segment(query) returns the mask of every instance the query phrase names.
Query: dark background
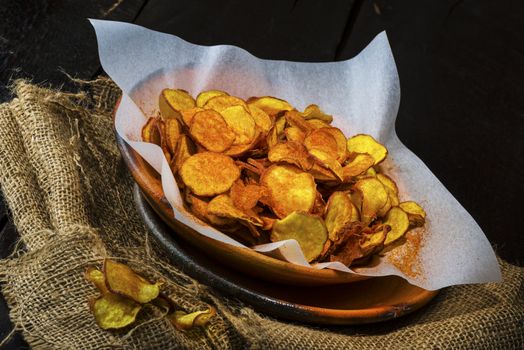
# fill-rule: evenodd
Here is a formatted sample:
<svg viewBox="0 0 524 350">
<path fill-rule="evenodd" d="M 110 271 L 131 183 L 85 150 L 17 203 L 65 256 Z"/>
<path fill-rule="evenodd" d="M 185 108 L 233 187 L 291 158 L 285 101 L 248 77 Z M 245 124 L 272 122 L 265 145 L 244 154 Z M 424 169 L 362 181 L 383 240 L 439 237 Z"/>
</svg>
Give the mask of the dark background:
<svg viewBox="0 0 524 350">
<path fill-rule="evenodd" d="M 197 44 L 231 44 L 239 46 L 262 58 L 308 61 L 329 61 L 346 59 L 355 55 L 382 30 L 387 31 L 399 72 L 402 95 L 396 126 L 401 141 L 415 152 L 477 221 L 501 257 L 521 267 L 524 262 L 524 235 L 519 223 L 524 201 L 524 45 L 524 2 L 516 0 L 425 1 L 417 0 L 289 1 L 285 0 L 251 1 L 100 0 L 90 1 L 55 0 L 0 1 L 0 103 L 11 99 L 8 84 L 12 79 L 23 77 L 48 86 L 75 89 L 62 71 L 78 78 L 89 79 L 103 73 L 99 63 L 94 33 L 86 18 L 100 18 L 132 22 L 157 30 L 174 34 Z M 18 236 L 0 195 L 0 255 L 6 257 Z M 5 303 L 0 308 L 0 339 L 10 331 Z M 7 347 L 14 349 L 26 346 L 18 333 Z"/>
</svg>

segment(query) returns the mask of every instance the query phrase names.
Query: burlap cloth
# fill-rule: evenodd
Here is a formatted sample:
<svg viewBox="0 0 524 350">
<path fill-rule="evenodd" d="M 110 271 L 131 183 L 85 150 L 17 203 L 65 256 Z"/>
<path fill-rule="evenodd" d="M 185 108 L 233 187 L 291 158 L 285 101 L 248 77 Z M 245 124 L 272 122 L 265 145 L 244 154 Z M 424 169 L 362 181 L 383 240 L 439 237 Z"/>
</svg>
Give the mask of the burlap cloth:
<svg viewBox="0 0 524 350">
<path fill-rule="evenodd" d="M 248 306 L 234 300 L 228 300 L 212 289 L 196 282 L 171 265 L 148 237 L 148 232 L 136 211 L 132 197 L 132 180 L 123 163 L 116 145 L 110 115 L 119 92 L 113 83 L 106 79 L 80 83 L 82 93 L 68 94 L 37 87 L 21 80 L 12 86 L 16 97 L 11 103 L 0 105 L 0 184 L 22 240 L 13 256 L 0 262 L 2 291 L 9 305 L 11 319 L 33 348 L 80 349 L 126 348 L 255 349 L 402 349 L 406 348 L 519 349 L 524 348 L 524 269 L 501 261 L 504 283 L 460 286 L 445 289 L 424 309 L 401 319 L 377 325 L 337 327 L 316 327 L 279 321 L 255 312 Z M 101 330 L 97 326 L 88 308 L 87 300 L 98 293 L 84 278 L 83 273 L 87 265 L 100 263 L 104 257 L 120 258 L 153 280 L 164 279 L 166 292 L 186 311 L 201 309 L 208 303 L 216 306 L 220 313 L 206 329 L 196 329 L 186 333 L 177 331 L 152 308 L 142 312 L 137 327 L 119 332 Z"/>
</svg>

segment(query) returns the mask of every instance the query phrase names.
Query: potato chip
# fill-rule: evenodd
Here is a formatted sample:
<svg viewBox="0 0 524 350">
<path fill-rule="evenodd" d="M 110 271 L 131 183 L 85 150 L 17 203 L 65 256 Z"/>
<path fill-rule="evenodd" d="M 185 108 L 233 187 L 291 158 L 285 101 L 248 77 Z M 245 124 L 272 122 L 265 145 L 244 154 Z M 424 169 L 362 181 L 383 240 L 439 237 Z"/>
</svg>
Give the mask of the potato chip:
<svg viewBox="0 0 524 350">
<path fill-rule="evenodd" d="M 230 196 L 226 194 L 222 194 L 213 198 L 209 203 L 207 209 L 208 213 L 222 217 L 237 219 L 243 221 L 249 222 L 255 225 L 262 226 L 263 224 L 262 220 L 255 215 L 247 213 L 236 207 L 233 202 Z"/>
<path fill-rule="evenodd" d="M 310 130 L 313 130 L 322 128 L 326 128 L 331 127 L 330 125 L 320 120 L 316 119 L 309 119 L 311 120 L 306 120 L 306 122 Z"/>
<path fill-rule="evenodd" d="M 229 95 L 225 92 L 220 90 L 206 90 L 208 91 L 204 91 L 199 94 L 198 95 L 196 99 L 196 106 L 198 107 L 202 107 L 212 98 L 218 96 L 225 95 Z"/>
<path fill-rule="evenodd" d="M 339 235 L 352 220 L 353 218 L 352 212 L 353 208 L 352 204 L 347 194 L 343 192 L 334 192 L 329 198 L 327 204 L 325 217 L 324 217 L 326 226 L 329 233 L 329 238 L 332 242 L 338 240 Z"/>
<path fill-rule="evenodd" d="M 195 107 L 193 108 L 187 109 L 180 111 L 183 123 L 188 127 L 190 127 L 192 120 L 195 114 L 199 112 L 204 111 L 204 109 L 199 107 Z"/>
<path fill-rule="evenodd" d="M 372 136 L 364 134 L 359 134 L 352 137 L 347 140 L 347 150 L 351 153 L 367 153 L 373 157 L 375 161 L 374 164 L 375 165 L 379 163 L 385 159 L 387 155 L 387 149 L 381 144 L 375 140 Z"/>
<path fill-rule="evenodd" d="M 336 158 L 339 163 L 342 164 L 344 163 L 348 156 L 348 154 L 346 142 L 347 142 L 346 138 L 340 129 L 333 127 L 328 127 L 320 130 L 327 132 L 333 136 L 336 141 L 337 146 L 337 150 L 336 152 L 337 156 Z"/>
<path fill-rule="evenodd" d="M 196 149 L 190 138 L 184 134 L 182 134 L 179 139 L 177 143 L 176 152 L 170 165 L 171 168 L 174 173 L 177 173 L 180 168 L 185 160 L 195 153 Z"/>
<path fill-rule="evenodd" d="M 187 91 L 179 89 L 164 89 L 161 93 L 159 99 L 159 107 L 162 118 L 165 119 L 175 118 L 182 121 L 181 111 L 195 107 L 195 100 L 191 97 Z"/>
<path fill-rule="evenodd" d="M 143 127 L 141 132 L 142 140 L 145 142 L 152 143 L 160 146 L 161 144 L 161 135 L 160 130 L 158 127 L 158 122 L 159 122 L 158 118 L 149 118 L 146 123 Z"/>
<path fill-rule="evenodd" d="M 203 311 L 198 311 L 190 313 L 189 314 L 183 311 L 176 311 L 168 316 L 168 317 L 171 322 L 178 330 L 182 330 L 184 331 L 189 330 L 195 327 L 201 327 L 206 325 L 210 322 L 211 318 L 215 316 L 216 312 L 215 308 L 209 306 L 207 310 Z"/>
<path fill-rule="evenodd" d="M 105 278 L 103 272 L 98 269 L 94 267 L 91 266 L 86 269 L 84 276 L 86 280 L 90 282 L 99 290 L 101 294 L 105 294 L 109 292 L 105 283 Z"/>
<path fill-rule="evenodd" d="M 320 165 L 319 163 L 315 162 L 312 167 L 308 172 L 313 176 L 316 181 L 321 182 L 334 182 L 338 181 L 337 177 L 335 175 L 332 171 L 327 168 Z"/>
<path fill-rule="evenodd" d="M 328 238 L 328 233 L 323 221 L 320 217 L 298 211 L 294 211 L 284 218 L 280 220 L 276 220 L 272 229 L 270 238 L 272 242 L 280 241 L 290 239 L 295 239 L 300 246 L 304 255 L 308 262 L 312 261 L 318 257 L 322 251 L 325 243 Z"/>
<path fill-rule="evenodd" d="M 276 215 L 281 218 L 285 217 L 294 211 L 298 211 L 309 212 L 313 207 L 316 197 L 316 184 L 312 175 L 302 171 L 296 167 L 289 165 L 273 165 L 266 170 L 261 176 L 260 183 L 268 189 L 271 204 L 271 208 Z"/>
<path fill-rule="evenodd" d="M 268 96 L 262 97 L 253 97 L 247 100 L 248 105 L 253 105 L 261 109 L 269 115 L 272 116 L 276 116 L 279 112 L 284 111 L 292 110 L 293 108 L 287 101 L 279 99 L 274 97 Z"/>
<path fill-rule="evenodd" d="M 407 213 L 411 226 L 422 226 L 425 221 L 426 214 L 423 208 L 417 203 L 413 201 L 407 201 L 399 204 L 399 207 Z"/>
<path fill-rule="evenodd" d="M 384 186 L 388 195 L 386 202 L 382 208 L 377 212 L 377 217 L 382 217 L 387 214 L 387 213 L 391 208 L 392 206 L 390 196 L 386 186 Z"/>
<path fill-rule="evenodd" d="M 386 238 L 389 231 L 390 231 L 390 227 L 386 225 L 381 225 L 376 231 L 370 234 L 367 234 L 363 236 L 360 242 L 360 246 L 363 252 L 364 256 L 368 255 L 381 248 Z"/>
<path fill-rule="evenodd" d="M 264 134 L 267 134 L 273 125 L 273 121 L 269 115 L 261 109 L 254 105 L 250 104 L 248 104 L 248 109 L 255 122 L 256 125 L 261 129 Z"/>
<path fill-rule="evenodd" d="M 320 149 L 313 149 L 315 148 L 309 150 L 309 154 L 321 165 L 331 170 L 336 177 L 340 181 L 344 181 L 343 172 L 342 166 L 340 164 L 335 158 L 336 155 L 328 153 Z"/>
<path fill-rule="evenodd" d="M 357 154 L 348 164 L 343 167 L 343 174 L 345 181 L 348 181 L 351 177 L 355 177 L 364 173 L 373 166 L 374 162 L 374 158 L 368 154 L 365 153 L 361 154 Z"/>
<path fill-rule="evenodd" d="M 165 142 L 168 150 L 173 156 L 176 154 L 177 146 L 179 140 L 182 132 L 181 127 L 177 119 L 167 119 L 164 124 L 164 128 Z"/>
<path fill-rule="evenodd" d="M 255 130 L 255 135 L 251 142 L 246 144 L 235 144 L 223 152 L 226 155 L 233 157 L 239 157 L 244 155 L 254 149 L 256 145 L 260 142 L 261 136 L 262 135 L 260 130 L 257 126 Z"/>
<path fill-rule="evenodd" d="M 392 206 L 399 206 L 398 189 L 398 188 L 395 182 L 388 176 L 384 174 L 376 174 L 376 178 L 380 181 L 382 182 L 388 193 L 391 203 Z"/>
<path fill-rule="evenodd" d="M 295 165 L 305 171 L 308 171 L 313 166 L 314 160 L 309 154 L 306 148 L 301 144 L 297 142 L 291 141 L 281 142 L 277 144 L 270 149 L 268 153 L 268 159 L 272 162 L 276 163 L 279 162 L 283 162 Z"/>
<path fill-rule="evenodd" d="M 302 117 L 302 115 L 297 111 L 295 110 L 285 111 L 284 117 L 286 121 L 290 126 L 299 128 L 301 130 L 306 133 L 311 131 L 315 129 Z"/>
<path fill-rule="evenodd" d="M 233 145 L 244 144 L 248 144 L 252 142 L 256 132 L 256 124 L 254 119 L 248 111 L 242 106 L 237 105 L 235 106 L 227 107 L 220 113 L 226 122 L 229 127 L 236 135 Z"/>
<path fill-rule="evenodd" d="M 208 202 L 195 196 L 191 194 L 188 194 L 188 201 L 190 202 L 192 211 L 198 218 L 205 221 L 217 226 L 225 226 L 234 224 L 236 221 L 230 218 L 220 217 L 209 213 L 207 209 L 208 207 Z"/>
<path fill-rule="evenodd" d="M 296 127 L 289 127 L 284 129 L 284 133 L 288 141 L 292 141 L 296 142 L 303 143 L 306 135 L 302 130 Z"/>
<path fill-rule="evenodd" d="M 306 135 L 304 142 L 305 147 L 309 150 L 315 149 L 320 150 L 330 155 L 336 159 L 337 155 L 338 147 L 335 137 L 328 131 L 328 127 L 314 130 Z"/>
<path fill-rule="evenodd" d="M 403 211 L 400 207 L 392 207 L 387 214 L 383 223 L 384 225 L 388 225 L 391 229 L 387 234 L 386 239 L 384 243 L 386 245 L 391 243 L 402 237 L 407 231 L 409 227 L 409 219 L 407 213 Z"/>
<path fill-rule="evenodd" d="M 360 210 L 361 220 L 366 225 L 372 222 L 377 217 L 377 213 L 387 204 L 388 198 L 388 193 L 380 181 L 375 178 L 365 178 L 356 182 L 354 186 L 356 191 L 352 194 L 352 199 L 355 204 Z"/>
<path fill-rule="evenodd" d="M 310 214 L 321 216 L 323 216 L 325 212 L 326 206 L 326 204 L 321 194 L 317 191 L 315 202 L 312 209 L 310 210 Z"/>
<path fill-rule="evenodd" d="M 131 299 L 112 293 L 106 293 L 95 299 L 90 301 L 90 307 L 92 312 L 99 327 L 106 330 L 109 329 L 117 329 L 125 327 L 134 322 L 138 313 L 141 309 L 141 305 Z"/>
<path fill-rule="evenodd" d="M 137 302 L 143 304 L 148 302 L 154 299 L 158 296 L 160 291 L 159 287 L 161 283 L 157 283 L 153 284 L 149 282 L 144 278 L 136 273 L 129 267 L 121 263 L 106 259 L 103 265 L 103 271 L 107 287 L 111 292 L 128 297 Z"/>
<path fill-rule="evenodd" d="M 330 115 L 326 114 L 320 110 L 319 106 L 314 104 L 311 104 L 306 107 L 302 113 L 303 118 L 307 120 L 313 119 L 322 121 L 323 122 L 329 124 L 333 121 L 333 117 Z"/>
<path fill-rule="evenodd" d="M 235 207 L 245 212 L 250 210 L 254 208 L 262 197 L 267 195 L 268 190 L 262 186 L 251 184 L 245 185 L 241 180 L 237 180 L 233 185 L 230 190 L 230 196 L 233 203 Z"/>
<path fill-rule="evenodd" d="M 228 125 L 224 119 L 219 113 L 212 110 L 207 110 L 196 113 L 192 121 L 190 129 L 190 133 L 193 139 L 208 150 L 214 152 L 222 152 L 229 148 L 233 143 L 235 141 L 236 135 L 228 126 Z"/>
<path fill-rule="evenodd" d="M 223 193 L 229 190 L 234 182 L 240 177 L 240 170 L 235 164 L 232 158 L 223 154 L 208 152 L 202 152 L 191 156 L 185 160 L 180 169 L 179 173 L 185 185 L 190 188 L 193 193 L 200 196 L 212 196 Z"/>
<path fill-rule="evenodd" d="M 204 105 L 203 109 L 211 109 L 216 111 L 220 113 L 227 108 L 233 106 L 239 106 L 237 105 L 243 106 L 247 111 L 248 108 L 245 102 L 241 99 L 237 97 L 228 95 L 221 95 L 210 98 Z"/>
</svg>

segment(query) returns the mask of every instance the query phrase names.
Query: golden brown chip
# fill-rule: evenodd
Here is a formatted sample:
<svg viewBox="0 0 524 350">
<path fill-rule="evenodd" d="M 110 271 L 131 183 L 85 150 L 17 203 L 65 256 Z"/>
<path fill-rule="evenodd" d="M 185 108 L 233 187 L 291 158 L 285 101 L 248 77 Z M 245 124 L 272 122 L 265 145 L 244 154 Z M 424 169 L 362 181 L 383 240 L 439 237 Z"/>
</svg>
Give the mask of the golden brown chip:
<svg viewBox="0 0 524 350">
<path fill-rule="evenodd" d="M 382 182 L 388 193 L 390 200 L 392 206 L 399 206 L 398 189 L 396 183 L 388 176 L 384 174 L 376 174 L 376 178 L 380 181 Z"/>
<path fill-rule="evenodd" d="M 321 120 L 321 121 L 326 123 L 329 124 L 333 121 L 333 117 L 330 115 L 326 114 L 320 110 L 319 106 L 314 104 L 311 104 L 306 107 L 302 113 L 303 118 L 307 120 L 313 119 L 317 120 Z"/>
<path fill-rule="evenodd" d="M 212 199 L 209 203 L 207 209 L 208 213 L 222 217 L 230 218 L 252 223 L 253 224 L 259 226 L 263 226 L 263 221 L 259 218 L 253 213 L 248 213 L 243 211 L 235 206 L 230 196 L 226 194 L 221 194 Z"/>
<path fill-rule="evenodd" d="M 190 127 L 192 120 L 195 114 L 199 112 L 204 111 L 204 109 L 199 107 L 196 107 L 192 108 L 183 110 L 179 113 L 181 113 L 182 120 L 187 127 Z"/>
<path fill-rule="evenodd" d="M 330 155 L 336 160 L 338 148 L 337 142 L 335 138 L 328 130 L 330 128 L 323 128 L 314 130 L 308 134 L 305 138 L 304 143 L 305 147 L 309 150 L 315 149 L 320 150 Z"/>
<path fill-rule="evenodd" d="M 235 164 L 232 158 L 223 154 L 208 152 L 202 152 L 191 156 L 185 160 L 180 169 L 179 173 L 185 185 L 190 188 L 193 193 L 200 196 L 212 196 L 223 193 L 229 190 L 234 182 L 240 177 L 240 170 Z"/>
<path fill-rule="evenodd" d="M 322 166 L 316 162 L 315 162 L 312 167 L 308 172 L 313 176 L 316 181 L 321 182 L 334 182 L 338 181 L 338 179 L 332 171 L 327 168 Z"/>
<path fill-rule="evenodd" d="M 260 215 L 260 217 L 263 222 L 262 230 L 271 230 L 273 226 L 274 223 L 278 218 L 270 214 L 268 215 Z"/>
<path fill-rule="evenodd" d="M 238 105 L 235 106 L 227 107 L 220 113 L 229 127 L 236 135 L 233 145 L 244 144 L 248 144 L 252 142 L 256 135 L 256 124 L 254 119 L 248 111 L 242 106 Z"/>
<path fill-rule="evenodd" d="M 107 293 L 95 299 L 90 301 L 90 307 L 93 314 L 94 314 L 95 320 L 99 327 L 103 329 L 117 329 L 125 327 L 129 325 L 135 321 L 137 315 L 141 308 L 140 304 L 128 298 L 112 293 Z"/>
<path fill-rule="evenodd" d="M 142 140 L 145 142 L 152 143 L 160 146 L 161 144 L 161 135 L 160 130 L 158 127 L 158 122 L 159 122 L 158 118 L 149 118 L 146 123 L 143 127 L 141 132 L 142 134 Z"/>
<path fill-rule="evenodd" d="M 268 189 L 271 204 L 271 208 L 276 215 L 281 218 L 285 217 L 294 211 L 310 212 L 314 205 L 316 197 L 316 184 L 312 175 L 304 172 L 294 166 L 288 165 L 273 165 L 266 170 L 261 176 L 260 183 Z"/>
<path fill-rule="evenodd" d="M 299 128 L 301 130 L 306 133 L 311 131 L 315 129 L 302 117 L 302 116 L 298 111 L 294 110 L 290 110 L 285 112 L 284 117 L 286 121 L 290 126 Z"/>
<path fill-rule="evenodd" d="M 230 196 L 234 206 L 241 210 L 246 212 L 254 208 L 262 197 L 267 195 L 267 189 L 262 186 L 251 184 L 245 185 L 241 180 L 237 180 L 233 185 L 230 190 Z"/>
<path fill-rule="evenodd" d="M 409 220 L 411 225 L 416 226 L 422 226 L 425 221 L 426 214 L 423 208 L 417 203 L 413 201 L 407 201 L 399 204 L 399 207 L 407 213 Z"/>
<path fill-rule="evenodd" d="M 176 147 L 176 152 L 173 158 L 173 162 L 171 164 L 171 168 L 174 173 L 177 173 L 180 168 L 185 160 L 195 153 L 195 146 L 192 142 L 190 138 L 184 134 L 181 134 Z"/>
<path fill-rule="evenodd" d="M 237 97 L 228 95 L 220 95 L 211 98 L 207 101 L 203 107 L 205 109 L 211 109 L 217 112 L 221 113 L 225 109 L 229 107 L 238 105 L 243 106 L 247 111 L 248 108 L 245 102 L 241 99 Z"/>
<path fill-rule="evenodd" d="M 402 237 L 407 231 L 409 227 L 409 219 L 407 214 L 401 208 L 397 207 L 392 207 L 387 214 L 383 223 L 385 225 L 390 226 L 391 230 L 387 234 L 386 239 L 384 243 L 385 245 L 389 244 Z"/>
<path fill-rule="evenodd" d="M 339 235 L 352 220 L 354 218 L 352 214 L 353 206 L 347 194 L 343 192 L 334 192 L 330 197 L 327 204 L 325 218 L 325 222 L 329 235 L 329 240 L 335 241 L 339 239 Z"/>
<path fill-rule="evenodd" d="M 276 116 L 279 112 L 284 111 L 292 110 L 293 108 L 287 101 L 279 99 L 274 97 L 268 96 L 262 97 L 253 97 L 247 100 L 248 105 L 253 105 L 261 109 L 269 115 L 272 116 Z"/>
<path fill-rule="evenodd" d="M 301 143 L 303 143 L 306 135 L 302 130 L 296 127 L 289 127 L 284 129 L 284 133 L 288 141 L 293 141 Z"/>
<path fill-rule="evenodd" d="M 365 178 L 356 182 L 354 186 L 356 191 L 352 194 L 352 200 L 359 209 L 360 207 L 361 220 L 366 225 L 368 224 L 376 218 L 378 213 L 388 202 L 388 193 L 380 181 L 375 178 Z"/>
<path fill-rule="evenodd" d="M 84 275 L 87 281 L 91 282 L 100 292 L 101 294 L 105 294 L 109 292 L 105 283 L 105 278 L 103 272 L 96 268 L 92 266 L 91 266 L 86 269 L 86 270 Z"/>
<path fill-rule="evenodd" d="M 336 158 L 339 163 L 342 164 L 344 163 L 348 156 L 348 154 L 346 142 L 347 142 L 346 138 L 340 129 L 333 127 L 329 127 L 327 128 L 321 129 L 324 130 L 332 135 L 336 141 L 337 147 L 337 156 Z"/>
<path fill-rule="evenodd" d="M 192 121 L 190 129 L 190 133 L 193 139 L 208 150 L 214 152 L 222 152 L 229 148 L 233 143 L 236 137 L 236 135 L 229 127 L 225 120 L 218 112 L 211 110 L 206 110 L 201 112 L 196 113 Z"/>
<path fill-rule="evenodd" d="M 387 155 L 387 148 L 375 140 L 372 136 L 364 134 L 359 134 L 352 137 L 347 140 L 347 150 L 351 153 L 367 153 L 373 157 L 375 161 L 374 164 L 375 165 L 379 163 L 385 159 Z"/>
<path fill-rule="evenodd" d="M 195 107 L 195 100 L 191 97 L 187 91 L 179 89 L 164 89 L 161 93 L 159 99 L 159 106 L 162 118 L 165 119 L 175 118 L 182 121 L 181 111 Z"/>
<path fill-rule="evenodd" d="M 326 128 L 331 127 L 330 125 L 320 120 L 316 119 L 311 119 L 306 121 L 308 126 L 310 130 L 313 130 L 321 128 Z"/>
<path fill-rule="evenodd" d="M 339 181 L 344 181 L 343 172 L 342 166 L 340 164 L 335 158 L 336 155 L 326 152 L 320 149 L 313 148 L 309 150 L 309 154 L 316 160 L 318 164 L 332 171 L 333 173 Z"/>
<path fill-rule="evenodd" d="M 106 259 L 103 265 L 103 271 L 107 287 L 111 292 L 125 296 L 139 303 L 144 304 L 154 299 L 158 296 L 160 291 L 159 287 L 161 283 L 152 284 L 144 278 L 133 271 L 132 269 L 125 265 L 112 260 Z"/>
<path fill-rule="evenodd" d="M 209 203 L 191 194 L 188 194 L 188 201 L 190 202 L 192 211 L 198 218 L 205 221 L 217 226 L 224 226 L 231 225 L 236 221 L 230 218 L 220 217 L 209 213 L 207 209 Z"/>
<path fill-rule="evenodd" d="M 318 257 L 322 251 L 325 243 L 328 238 L 328 233 L 323 221 L 320 217 L 298 211 L 296 211 L 291 213 L 283 219 L 275 221 L 272 228 L 271 237 L 270 236 L 272 242 L 280 241 L 290 239 L 295 239 L 300 246 L 304 255 L 308 262 L 312 261 Z"/>
<path fill-rule="evenodd" d="M 173 156 L 176 154 L 177 146 L 179 140 L 182 132 L 181 127 L 177 119 L 167 119 L 164 124 L 164 128 L 165 142 L 168 150 Z"/>
<path fill-rule="evenodd" d="M 196 106 L 199 107 L 203 107 L 211 98 L 222 95 L 229 95 L 225 92 L 220 90 L 208 90 L 202 92 L 197 96 L 196 101 Z"/>
<path fill-rule="evenodd" d="M 325 212 L 326 206 L 326 204 L 321 194 L 317 191 L 315 202 L 312 209 L 311 208 L 310 214 L 321 216 L 323 216 Z"/>
<path fill-rule="evenodd" d="M 343 167 L 343 175 L 346 182 L 352 177 L 360 175 L 364 173 L 373 166 L 374 162 L 374 158 L 368 154 L 364 153 L 362 154 L 357 154 L 348 164 Z"/>
<path fill-rule="evenodd" d="M 267 134 L 273 125 L 273 121 L 269 115 L 261 109 L 254 105 L 250 104 L 248 104 L 248 108 L 250 113 L 254 120 L 257 126 L 261 129 L 264 134 Z"/>
<path fill-rule="evenodd" d="M 184 331 L 189 330 L 195 327 L 201 327 L 206 325 L 210 322 L 211 318 L 216 315 L 216 311 L 213 307 L 209 306 L 207 310 L 194 312 L 188 314 L 183 311 L 176 311 L 168 316 L 168 317 L 171 322 L 178 330 L 182 330 Z"/>
<path fill-rule="evenodd" d="M 280 162 L 284 162 L 292 164 L 297 166 L 307 172 L 313 166 L 314 160 L 309 154 L 306 148 L 301 144 L 297 142 L 291 141 L 286 142 L 282 142 L 275 145 L 269 150 L 268 154 L 268 158 L 270 161 L 275 163 Z"/>
<path fill-rule="evenodd" d="M 259 143 L 262 136 L 260 129 L 257 126 L 255 130 L 255 135 L 251 142 L 246 144 L 239 144 L 233 145 L 225 151 L 223 153 L 226 155 L 233 157 L 240 157 L 253 150 L 257 145 Z"/>
</svg>

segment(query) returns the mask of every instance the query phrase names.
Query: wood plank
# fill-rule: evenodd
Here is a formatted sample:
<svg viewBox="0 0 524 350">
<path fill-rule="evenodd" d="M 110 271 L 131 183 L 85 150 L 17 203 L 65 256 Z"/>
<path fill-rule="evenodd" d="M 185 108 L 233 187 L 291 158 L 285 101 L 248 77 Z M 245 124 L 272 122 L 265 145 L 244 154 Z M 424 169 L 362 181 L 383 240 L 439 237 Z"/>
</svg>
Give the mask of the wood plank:
<svg viewBox="0 0 524 350">
<path fill-rule="evenodd" d="M 521 33 L 524 2 L 509 1 L 422 1 L 412 0 L 399 2 L 379 0 L 366 0 L 341 56 L 348 58 L 356 54 L 381 30 L 387 31 L 396 61 L 401 81 L 402 99 L 396 126 L 400 139 L 419 156 L 478 222 L 499 254 L 508 261 L 522 265 L 524 261 L 524 237 L 515 226 L 515 220 L 520 217 L 524 192 L 524 168 L 521 160 L 524 156 L 524 100 L 522 96 L 524 89 L 524 38 Z"/>
</svg>

